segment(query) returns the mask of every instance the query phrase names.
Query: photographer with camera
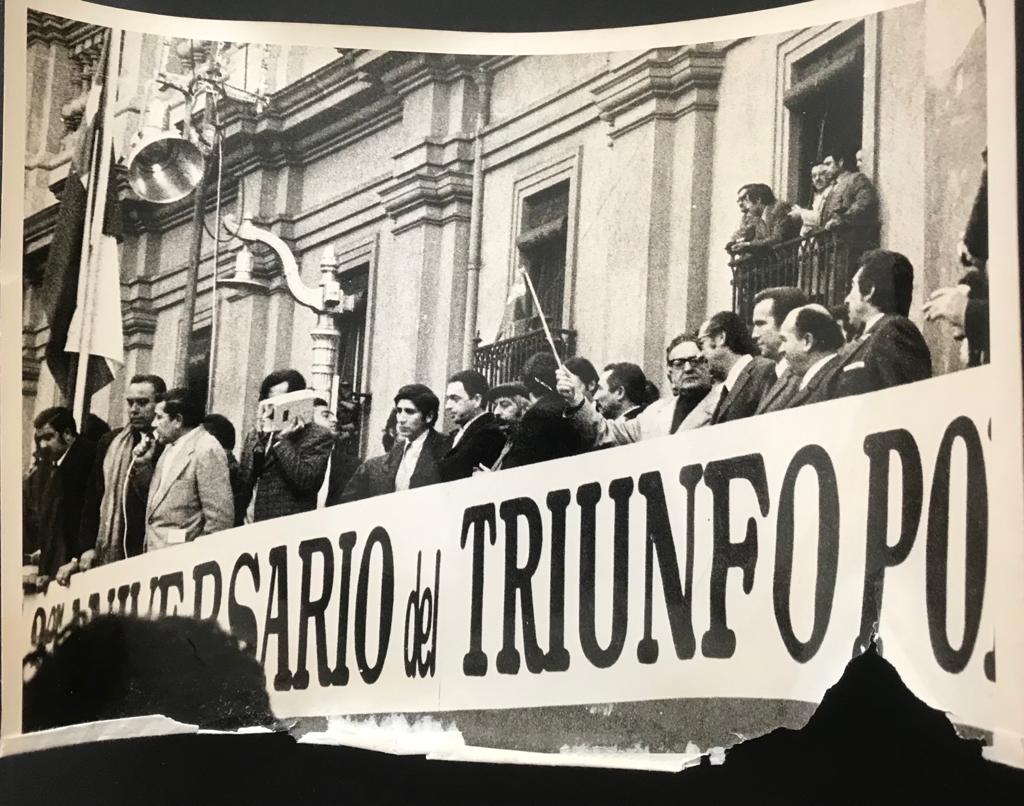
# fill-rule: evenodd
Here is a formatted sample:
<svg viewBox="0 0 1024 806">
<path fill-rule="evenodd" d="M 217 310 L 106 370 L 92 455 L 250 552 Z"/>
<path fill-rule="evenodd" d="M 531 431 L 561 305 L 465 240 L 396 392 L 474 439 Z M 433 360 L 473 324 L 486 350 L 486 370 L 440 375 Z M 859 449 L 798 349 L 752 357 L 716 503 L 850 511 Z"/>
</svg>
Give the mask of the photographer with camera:
<svg viewBox="0 0 1024 806">
<path fill-rule="evenodd" d="M 329 430 L 313 421 L 313 403 L 317 395 L 297 396 L 293 394 L 307 389 L 304 377 L 294 369 L 274 371 L 265 378 L 260 388 L 257 427 L 247 434 L 243 447 L 241 463 L 247 486 L 247 508 L 245 522 L 252 523 L 316 509 L 317 494 L 322 484 L 334 443 L 334 436 Z M 284 403 L 281 396 L 287 396 L 288 403 Z"/>
</svg>

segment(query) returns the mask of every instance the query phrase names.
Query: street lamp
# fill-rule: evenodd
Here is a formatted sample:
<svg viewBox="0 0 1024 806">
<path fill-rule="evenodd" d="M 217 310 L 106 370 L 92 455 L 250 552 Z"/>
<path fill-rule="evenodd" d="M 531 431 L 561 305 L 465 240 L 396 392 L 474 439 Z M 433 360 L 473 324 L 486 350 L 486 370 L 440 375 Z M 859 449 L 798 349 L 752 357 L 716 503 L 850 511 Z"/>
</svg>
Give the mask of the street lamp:
<svg viewBox="0 0 1024 806">
<path fill-rule="evenodd" d="M 342 291 L 338 263 L 333 246 L 324 247 L 320 261 L 320 280 L 317 286 L 309 286 L 302 279 L 295 257 L 285 242 L 275 234 L 253 224 L 250 216 L 244 215 L 240 224 L 228 213 L 224 218 L 225 229 L 243 242 L 236 264 L 234 276 L 222 279 L 221 285 L 245 289 L 266 288 L 264 284 L 252 277 L 250 244 L 260 243 L 272 250 L 279 260 L 289 293 L 300 304 L 314 311 L 317 315 L 316 325 L 310 332 L 312 343 L 312 370 L 311 387 L 327 399 L 333 407 L 337 402 L 337 391 L 334 386 L 341 333 L 339 326 L 339 316 L 354 312 L 361 301 L 362 293 L 348 294 Z"/>
</svg>

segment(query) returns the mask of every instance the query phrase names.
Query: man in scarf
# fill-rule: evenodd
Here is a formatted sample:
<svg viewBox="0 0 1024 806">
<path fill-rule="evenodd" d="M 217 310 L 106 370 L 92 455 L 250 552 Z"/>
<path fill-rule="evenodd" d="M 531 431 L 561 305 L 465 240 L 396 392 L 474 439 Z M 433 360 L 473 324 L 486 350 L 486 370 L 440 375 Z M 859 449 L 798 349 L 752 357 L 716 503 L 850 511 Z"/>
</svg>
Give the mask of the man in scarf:
<svg viewBox="0 0 1024 806">
<path fill-rule="evenodd" d="M 152 440 L 152 426 L 158 396 L 166 393 L 166 383 L 157 375 L 135 375 L 129 382 L 127 390 L 128 425 L 103 436 L 97 447 L 97 457 L 82 518 L 81 536 L 88 543 L 90 535 L 95 535 L 94 547 L 82 553 L 79 563 L 80 570 L 87 570 L 92 566 L 106 564 L 142 553 L 144 544 L 146 503 L 149 489 L 140 489 L 138 485 L 126 483 L 133 460 L 133 450 L 144 440 Z M 164 446 L 157 444 L 154 463 Z"/>
</svg>

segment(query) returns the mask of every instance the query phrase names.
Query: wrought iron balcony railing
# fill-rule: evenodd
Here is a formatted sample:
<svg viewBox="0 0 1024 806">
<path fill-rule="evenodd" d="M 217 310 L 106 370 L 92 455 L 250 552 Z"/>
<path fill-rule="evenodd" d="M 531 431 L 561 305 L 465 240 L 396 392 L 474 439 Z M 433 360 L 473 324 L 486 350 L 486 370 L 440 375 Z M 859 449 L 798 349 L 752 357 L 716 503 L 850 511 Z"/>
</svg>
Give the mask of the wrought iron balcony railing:
<svg viewBox="0 0 1024 806">
<path fill-rule="evenodd" d="M 542 329 L 476 347 L 474 361 L 474 367 L 485 376 L 491 386 L 519 380 L 521 370 L 526 360 L 534 353 L 551 350 Z M 565 360 L 575 353 L 576 331 L 563 329 L 552 329 L 552 336 L 561 359 Z"/>
<path fill-rule="evenodd" d="M 747 322 L 751 321 L 754 297 L 760 290 L 780 286 L 793 286 L 801 288 L 812 302 L 831 307 L 842 303 L 848 292 L 857 261 L 865 247 L 862 242 L 852 243 L 837 231 L 823 231 L 781 243 L 772 248 L 735 256 L 730 264 L 733 272 L 733 309 Z"/>
</svg>

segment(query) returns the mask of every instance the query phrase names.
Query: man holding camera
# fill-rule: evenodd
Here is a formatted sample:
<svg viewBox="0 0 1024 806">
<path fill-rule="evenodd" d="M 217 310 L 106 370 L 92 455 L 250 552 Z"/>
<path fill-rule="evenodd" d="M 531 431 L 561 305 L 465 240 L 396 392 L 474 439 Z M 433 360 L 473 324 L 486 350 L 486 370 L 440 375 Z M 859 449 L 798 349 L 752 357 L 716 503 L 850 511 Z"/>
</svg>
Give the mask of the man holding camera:
<svg viewBox="0 0 1024 806">
<path fill-rule="evenodd" d="M 309 416 L 300 415 L 292 418 L 282 427 L 272 426 L 267 413 L 274 397 L 306 389 L 305 378 L 294 369 L 276 371 L 267 376 L 260 388 L 259 426 L 247 435 L 243 448 L 241 462 L 246 481 L 248 506 L 245 522 L 252 523 L 315 509 L 317 505 L 317 494 L 322 484 L 334 443 L 334 436 L 329 430 L 312 421 L 312 402 Z"/>
</svg>

